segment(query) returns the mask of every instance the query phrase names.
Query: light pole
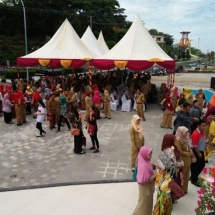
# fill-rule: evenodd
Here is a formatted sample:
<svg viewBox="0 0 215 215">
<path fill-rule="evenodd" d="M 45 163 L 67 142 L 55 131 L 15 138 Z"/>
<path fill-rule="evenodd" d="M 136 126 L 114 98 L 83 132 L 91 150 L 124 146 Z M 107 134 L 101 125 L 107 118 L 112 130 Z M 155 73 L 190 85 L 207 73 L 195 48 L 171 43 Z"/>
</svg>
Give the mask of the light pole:
<svg viewBox="0 0 215 215">
<path fill-rule="evenodd" d="M 207 58 L 209 62 L 210 60 L 210 56 L 211 58 L 210 52 L 210 48 L 208 46 L 204 46 L 207 48 Z"/>
<path fill-rule="evenodd" d="M 198 48 L 199 50 L 200 39 L 199 37 L 198 40 Z"/>
<path fill-rule="evenodd" d="M 177 59 L 180 60 L 178 59 L 179 55 L 179 43 L 177 39 L 174 39 L 174 41 L 178 42 L 176 43 L 176 47 Z"/>
<path fill-rule="evenodd" d="M 92 16 L 90 16 L 90 27 L 92 31 Z"/>
<path fill-rule="evenodd" d="M 24 30 L 25 44 L 25 54 L 27 55 L 28 54 L 27 43 L 27 33 L 26 18 L 26 14 L 25 7 L 23 1 L 24 0 L 20 0 L 23 8 L 24 22 Z M 28 67 L 27 68 L 27 80 L 29 80 L 29 76 Z"/>
</svg>

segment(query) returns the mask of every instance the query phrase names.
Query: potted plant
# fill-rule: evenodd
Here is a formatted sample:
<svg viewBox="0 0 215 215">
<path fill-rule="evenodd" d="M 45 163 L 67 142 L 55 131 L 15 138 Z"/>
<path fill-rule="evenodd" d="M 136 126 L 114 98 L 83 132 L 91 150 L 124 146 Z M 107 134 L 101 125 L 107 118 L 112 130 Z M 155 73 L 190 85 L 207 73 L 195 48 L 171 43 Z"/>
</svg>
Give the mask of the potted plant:
<svg viewBox="0 0 215 215">
<path fill-rule="evenodd" d="M 199 179 L 199 183 L 201 186 L 201 188 L 197 191 L 198 195 L 198 203 L 197 201 L 198 206 L 195 210 L 196 214 L 199 215 L 206 215 L 207 213 L 205 212 L 213 212 L 207 214 L 214 215 L 215 215 L 215 167 L 210 167 L 212 168 L 204 168 L 203 170 L 203 174 Z"/>
</svg>

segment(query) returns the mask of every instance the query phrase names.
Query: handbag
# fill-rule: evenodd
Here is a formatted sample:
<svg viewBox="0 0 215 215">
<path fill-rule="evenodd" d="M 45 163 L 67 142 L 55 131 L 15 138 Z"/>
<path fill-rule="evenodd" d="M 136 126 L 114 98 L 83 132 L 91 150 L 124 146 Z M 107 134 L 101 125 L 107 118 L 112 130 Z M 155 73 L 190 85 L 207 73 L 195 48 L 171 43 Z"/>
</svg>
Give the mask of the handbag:
<svg viewBox="0 0 215 215">
<path fill-rule="evenodd" d="M 82 136 L 82 146 L 86 147 L 86 137 L 84 136 Z"/>
<path fill-rule="evenodd" d="M 160 109 L 164 111 L 166 108 L 166 107 L 163 103 L 161 106 L 160 104 Z"/>
<path fill-rule="evenodd" d="M 88 130 L 89 135 L 92 136 L 95 134 L 96 126 L 94 125 L 89 125 Z"/>
<path fill-rule="evenodd" d="M 80 134 L 80 130 L 81 129 L 77 128 L 77 124 L 76 127 L 72 127 L 71 130 L 71 135 L 75 136 L 79 136 Z"/>
<path fill-rule="evenodd" d="M 137 167 L 135 167 L 134 172 L 132 173 L 132 177 L 136 182 L 137 180 Z"/>
<path fill-rule="evenodd" d="M 47 121 L 52 121 L 53 119 L 53 115 L 47 115 Z"/>
</svg>

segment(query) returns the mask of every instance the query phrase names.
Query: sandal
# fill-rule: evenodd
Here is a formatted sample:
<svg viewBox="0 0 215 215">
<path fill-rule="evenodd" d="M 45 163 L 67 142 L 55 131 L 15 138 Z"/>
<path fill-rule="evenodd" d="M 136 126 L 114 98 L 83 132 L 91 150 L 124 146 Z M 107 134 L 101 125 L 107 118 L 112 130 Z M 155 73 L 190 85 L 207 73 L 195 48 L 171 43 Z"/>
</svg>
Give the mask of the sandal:
<svg viewBox="0 0 215 215">
<path fill-rule="evenodd" d="M 91 146 L 89 150 L 95 150 L 95 147 L 93 145 L 92 148 Z"/>
<path fill-rule="evenodd" d="M 98 147 L 96 150 L 95 148 L 93 153 L 98 153 L 99 151 Z"/>
</svg>

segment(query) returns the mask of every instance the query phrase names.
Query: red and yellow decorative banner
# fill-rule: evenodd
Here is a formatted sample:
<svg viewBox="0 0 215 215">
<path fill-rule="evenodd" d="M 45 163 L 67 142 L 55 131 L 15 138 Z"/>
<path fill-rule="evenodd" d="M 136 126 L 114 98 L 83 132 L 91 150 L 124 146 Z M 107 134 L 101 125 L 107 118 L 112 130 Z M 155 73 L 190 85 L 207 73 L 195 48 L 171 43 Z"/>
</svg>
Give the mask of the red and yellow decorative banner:
<svg viewBox="0 0 215 215">
<path fill-rule="evenodd" d="M 117 68 L 122 69 L 127 66 L 128 61 L 114 61 L 114 64 Z"/>
<path fill-rule="evenodd" d="M 71 67 L 72 61 L 73 60 L 60 60 L 61 65 L 65 68 L 69 67 L 70 65 Z"/>
<path fill-rule="evenodd" d="M 38 59 L 39 64 L 44 67 L 48 66 L 50 62 L 50 59 Z"/>
<path fill-rule="evenodd" d="M 90 58 L 83 58 L 80 60 L 89 61 L 92 59 Z"/>
<path fill-rule="evenodd" d="M 153 59 L 149 59 L 148 62 L 155 62 L 153 63 L 160 62 L 164 62 L 162 59 L 158 58 L 151 58 Z"/>
</svg>

